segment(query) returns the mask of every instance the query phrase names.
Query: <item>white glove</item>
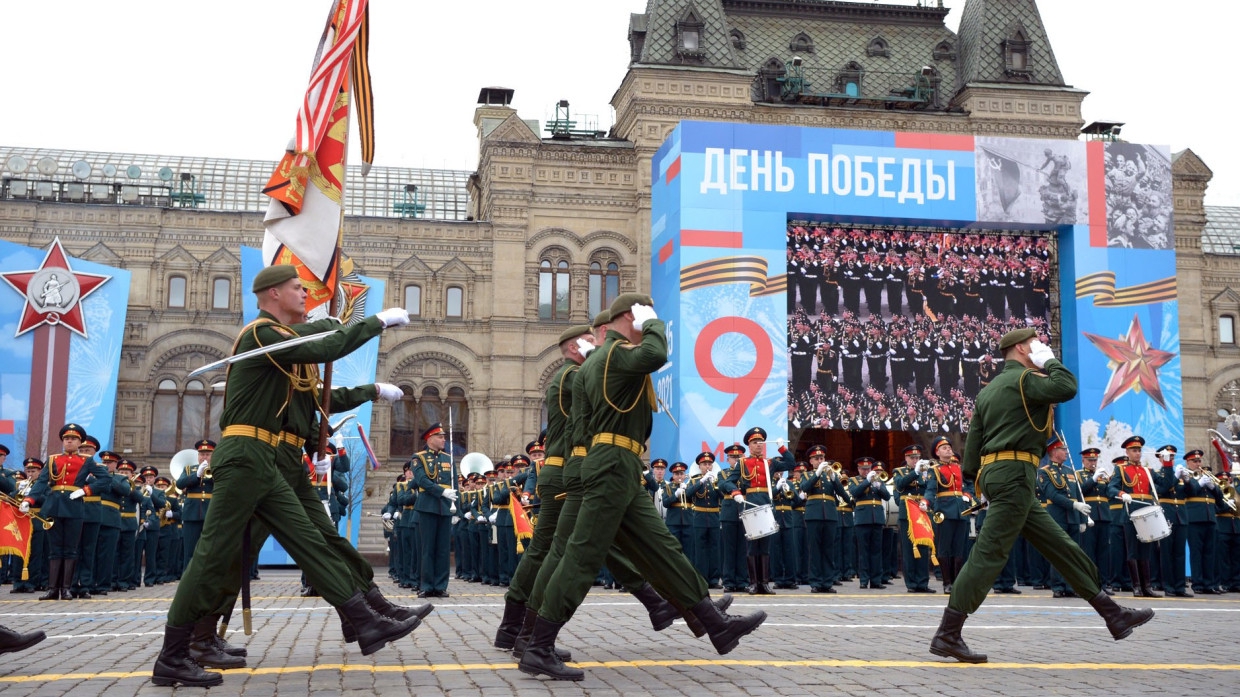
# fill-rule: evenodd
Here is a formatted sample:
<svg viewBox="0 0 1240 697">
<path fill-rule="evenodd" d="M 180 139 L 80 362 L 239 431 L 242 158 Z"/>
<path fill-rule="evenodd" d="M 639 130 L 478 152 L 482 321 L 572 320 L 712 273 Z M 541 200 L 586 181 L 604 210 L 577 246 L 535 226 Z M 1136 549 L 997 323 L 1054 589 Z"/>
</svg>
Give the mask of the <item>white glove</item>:
<svg viewBox="0 0 1240 697">
<path fill-rule="evenodd" d="M 398 510 L 393 516 L 394 521 L 395 520 L 399 520 L 401 518 L 401 514 Z"/>
<path fill-rule="evenodd" d="M 384 512 L 382 515 L 382 519 L 386 521 L 391 520 L 393 515 L 389 512 Z"/>
<path fill-rule="evenodd" d="M 198 466 L 196 472 L 196 476 L 201 479 L 209 465 L 208 463 L 203 463 Z"/>
<path fill-rule="evenodd" d="M 344 438 L 343 433 L 338 431 L 332 437 L 331 442 L 339 452 L 344 449 Z"/>
<path fill-rule="evenodd" d="M 522 493 L 520 499 L 523 505 L 528 506 L 530 502 L 530 496 L 526 493 Z"/>
<path fill-rule="evenodd" d="M 1127 492 L 1123 492 L 1120 497 L 1123 502 L 1127 504 L 1131 503 L 1133 499 L 1131 495 Z"/>
<path fill-rule="evenodd" d="M 806 500 L 808 497 L 806 493 L 804 492 L 799 492 L 798 494 L 798 498 L 802 500 Z"/>
<path fill-rule="evenodd" d="M 718 475 L 718 471 L 712 470 L 704 476 L 704 479 L 712 483 L 716 482 Z"/>
<path fill-rule="evenodd" d="M 171 510 L 169 510 L 165 512 L 165 518 L 169 519 L 173 519 L 175 513 Z"/>
<path fill-rule="evenodd" d="M 75 500 L 83 498 L 86 494 L 85 489 L 77 489 L 70 494 L 69 497 L 71 500 Z"/>
<path fill-rule="evenodd" d="M 331 456 L 324 456 L 321 460 L 319 456 L 316 452 L 311 458 L 316 476 L 323 477 L 329 475 L 331 467 Z"/>
<path fill-rule="evenodd" d="M 1189 471 L 1185 465 L 1179 464 L 1173 468 L 1173 474 L 1175 478 L 1181 478 L 1185 476 Z"/>
<path fill-rule="evenodd" d="M 1079 524 L 1079 532 L 1081 533 L 1085 533 L 1086 531 L 1088 526 L 1086 524 L 1082 523 L 1083 524 Z"/>
<path fill-rule="evenodd" d="M 399 400 L 403 397 L 403 393 L 397 386 L 386 383 L 375 383 L 378 393 L 378 398 L 388 402 L 394 402 Z M 337 445 L 338 448 L 342 446 Z"/>
<path fill-rule="evenodd" d="M 584 357 L 597 347 L 591 343 L 582 338 L 577 338 L 576 343 L 580 355 Z"/>
<path fill-rule="evenodd" d="M 876 480 L 870 483 L 871 488 L 876 491 L 880 491 L 883 487 L 883 482 Z"/>
<path fill-rule="evenodd" d="M 657 319 L 655 311 L 651 306 L 638 303 L 633 305 L 630 309 L 633 315 L 633 324 L 634 328 L 640 330 L 646 321 L 650 320 Z"/>
<path fill-rule="evenodd" d="M 867 481 L 873 483 L 877 477 L 877 470 L 872 470 L 867 476 Z"/>
<path fill-rule="evenodd" d="M 473 513 L 471 512 L 466 512 L 464 516 L 465 520 L 472 520 L 473 518 Z"/>
<path fill-rule="evenodd" d="M 778 436 L 775 440 L 776 449 L 783 448 L 786 442 L 784 438 Z"/>
<path fill-rule="evenodd" d="M 445 488 L 442 492 L 442 496 L 455 503 L 458 499 L 458 493 L 456 490 L 449 488 Z"/>
<path fill-rule="evenodd" d="M 1197 479 L 1198 484 L 1206 488 L 1211 489 L 1215 488 L 1214 482 L 1208 477 L 1204 475 L 1200 475 Z"/>
<path fill-rule="evenodd" d="M 1035 339 L 1031 345 L 1031 349 L 1030 358 L 1036 367 L 1042 368 L 1048 360 L 1055 358 L 1053 351 L 1050 347 Z"/>
<path fill-rule="evenodd" d="M 744 496 L 739 492 L 735 492 L 732 497 L 739 505 L 744 501 Z"/>
<path fill-rule="evenodd" d="M 29 512 L 30 508 L 30 503 L 23 500 L 19 506 L 19 511 L 24 514 Z"/>
<path fill-rule="evenodd" d="M 492 512 L 487 518 L 488 522 L 492 523 L 493 525 L 496 521 L 497 517 L 497 510 L 496 512 Z"/>
<path fill-rule="evenodd" d="M 403 326 L 409 324 L 409 313 L 403 308 L 386 308 L 375 315 L 381 322 L 385 328 L 396 326 Z"/>
<path fill-rule="evenodd" d="M 1077 501 L 1072 504 L 1073 508 L 1078 512 L 1084 515 L 1090 515 L 1091 511 L 1091 507 L 1086 503 Z"/>
<path fill-rule="evenodd" d="M 451 520 L 451 524 L 455 525 L 460 522 L 460 517 L 458 516 L 452 516 Z"/>
<path fill-rule="evenodd" d="M 1096 483 L 1104 476 L 1104 472 L 1100 469 L 1094 471 L 1092 478 Z"/>
<path fill-rule="evenodd" d="M 815 474 L 820 475 L 829 467 L 829 463 L 825 461 L 816 467 Z"/>
<path fill-rule="evenodd" d="M 682 484 L 675 490 L 674 495 L 679 498 L 684 496 L 686 490 L 684 485 Z"/>
<path fill-rule="evenodd" d="M 780 481 L 780 489 L 786 493 L 790 491 L 789 484 L 785 481 Z"/>
<path fill-rule="evenodd" d="M 923 459 L 918 461 L 915 467 L 915 471 L 919 474 L 929 470 L 931 466 L 931 461 Z"/>
</svg>

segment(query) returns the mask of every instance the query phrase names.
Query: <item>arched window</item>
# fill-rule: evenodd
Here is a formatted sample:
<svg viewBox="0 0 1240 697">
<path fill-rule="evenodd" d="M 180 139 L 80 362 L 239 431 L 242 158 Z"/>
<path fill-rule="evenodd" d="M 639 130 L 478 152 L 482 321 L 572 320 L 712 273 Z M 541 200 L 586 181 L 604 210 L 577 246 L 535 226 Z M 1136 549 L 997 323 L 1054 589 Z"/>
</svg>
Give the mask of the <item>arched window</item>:
<svg viewBox="0 0 1240 697">
<path fill-rule="evenodd" d="M 569 316 L 569 294 L 570 286 L 569 263 L 565 258 L 545 258 L 540 262 L 539 283 L 539 318 L 545 320 L 567 320 Z"/>
<path fill-rule="evenodd" d="M 1005 73 L 1008 77 L 1024 79 L 1028 79 L 1031 75 L 1029 52 L 1031 43 L 1028 39 L 1023 27 L 1017 26 L 1009 34 L 1007 38 L 1002 41 L 1002 45 L 1005 61 Z"/>
<path fill-rule="evenodd" d="M 447 287 L 446 296 L 446 316 L 449 318 L 461 318 L 463 315 L 463 289 L 455 286 Z"/>
<path fill-rule="evenodd" d="M 866 50 L 867 56 L 871 56 L 890 57 L 890 51 L 886 40 L 881 37 L 874 37 L 869 43 Z"/>
<path fill-rule="evenodd" d="M 212 297 L 212 308 L 226 310 L 230 308 L 231 300 L 231 281 L 227 278 L 217 278 L 213 280 Z"/>
<path fill-rule="evenodd" d="M 404 287 L 404 307 L 411 316 L 421 316 L 421 287 L 417 285 L 411 284 Z"/>
<path fill-rule="evenodd" d="M 417 437 L 420 439 L 421 434 L 434 423 L 440 423 L 446 432 L 449 426 L 446 410 L 438 388 L 431 386 L 423 388 L 418 404 Z M 418 449 L 425 447 L 419 439 Z"/>
<path fill-rule="evenodd" d="M 159 381 L 152 405 L 151 451 L 153 455 L 171 455 L 181 450 L 192 448 L 197 441 L 206 438 L 219 441 L 219 419 L 224 401 L 222 391 L 216 392 L 200 380 L 190 379 L 181 389 L 175 380 L 166 378 Z"/>
<path fill-rule="evenodd" d="M 187 284 L 185 276 L 170 276 L 168 282 L 168 287 L 167 306 L 170 308 L 186 308 L 186 294 Z"/>
<path fill-rule="evenodd" d="M 1235 317 L 1229 314 L 1219 315 L 1219 341 L 1221 345 L 1234 346 L 1236 342 L 1235 331 Z"/>
<path fill-rule="evenodd" d="M 802 32 L 794 36 L 790 43 L 789 47 L 792 52 L 797 53 L 802 52 L 813 53 L 815 50 L 813 39 L 807 34 Z"/>
<path fill-rule="evenodd" d="M 608 251 L 599 253 L 591 259 L 589 275 L 589 313 L 591 321 L 597 313 L 610 306 L 611 302 L 619 295 L 619 257 L 612 252 Z"/>
<path fill-rule="evenodd" d="M 463 389 L 459 387 L 452 387 L 448 389 L 447 408 L 453 428 L 453 441 L 454 447 L 452 451 L 455 455 L 462 455 L 469 451 L 469 413 L 468 402 Z"/>
<path fill-rule="evenodd" d="M 746 47 L 745 35 L 738 29 L 732 29 L 729 33 L 729 35 L 733 48 L 737 50 L 744 50 Z"/>
<path fill-rule="evenodd" d="M 414 453 L 422 448 L 419 438 L 422 431 L 417 430 L 418 414 L 416 400 L 410 388 L 401 385 L 403 397 L 392 404 L 389 449 L 390 457 L 394 459 L 407 460 Z"/>
</svg>

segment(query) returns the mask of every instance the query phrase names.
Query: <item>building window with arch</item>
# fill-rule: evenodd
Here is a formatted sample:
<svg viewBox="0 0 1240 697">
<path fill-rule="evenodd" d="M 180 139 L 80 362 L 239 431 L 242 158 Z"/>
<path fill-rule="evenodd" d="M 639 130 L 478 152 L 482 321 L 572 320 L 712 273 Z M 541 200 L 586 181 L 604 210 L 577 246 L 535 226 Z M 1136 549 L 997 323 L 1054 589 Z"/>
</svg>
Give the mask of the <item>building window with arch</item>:
<svg viewBox="0 0 1240 697">
<path fill-rule="evenodd" d="M 408 386 L 401 386 L 403 397 L 392 404 L 391 411 L 389 445 L 389 454 L 392 459 L 407 460 L 414 453 L 422 449 L 422 445 L 419 439 L 422 432 L 417 429 L 418 421 L 417 400 Z"/>
<path fill-rule="evenodd" d="M 187 284 L 185 276 L 174 275 L 168 278 L 168 286 L 167 307 L 182 309 L 186 307 Z"/>
<path fill-rule="evenodd" d="M 195 379 L 188 380 L 182 389 L 171 377 L 159 380 L 152 405 L 151 438 L 150 450 L 153 455 L 171 455 L 181 450 L 192 448 L 197 441 L 206 438 L 218 441 L 220 436 L 218 424 L 224 400 L 222 392 L 217 394 L 212 392 L 203 381 Z"/>
<path fill-rule="evenodd" d="M 611 303 L 619 294 L 619 265 L 617 259 L 608 257 L 597 258 L 591 261 L 589 269 L 589 313 L 591 319 L 605 308 L 609 307 Z"/>
<path fill-rule="evenodd" d="M 1030 47 L 1031 43 L 1022 27 L 1016 27 L 1002 43 L 1002 47 L 1005 63 L 1005 74 L 1010 78 L 1028 80 L 1032 74 L 1030 65 Z"/>
<path fill-rule="evenodd" d="M 212 288 L 212 308 L 226 310 L 230 308 L 231 302 L 231 281 L 227 278 L 214 278 Z"/>
<path fill-rule="evenodd" d="M 570 281 L 569 264 L 567 260 L 563 258 L 555 259 L 545 258 L 540 262 L 539 273 L 539 319 L 546 320 L 567 320 L 569 316 L 570 300 Z"/>
<path fill-rule="evenodd" d="M 455 286 L 451 286 L 446 289 L 446 317 L 451 318 L 463 318 L 464 292 L 462 288 Z"/>
<path fill-rule="evenodd" d="M 1235 316 L 1228 314 L 1219 315 L 1218 327 L 1219 335 L 1219 341 L 1221 345 L 1233 346 L 1236 344 L 1235 329 Z"/>
<path fill-rule="evenodd" d="M 705 27 L 703 22 L 691 7 L 678 19 L 675 25 L 676 39 L 676 54 L 683 59 L 700 59 L 705 56 L 703 33 Z"/>
<path fill-rule="evenodd" d="M 404 307 L 411 316 L 421 316 L 421 287 L 415 284 L 405 285 L 404 292 Z"/>
<path fill-rule="evenodd" d="M 452 426 L 452 436 L 453 448 L 451 452 L 455 455 L 462 455 L 469 451 L 468 443 L 469 425 L 469 406 L 464 390 L 460 387 L 450 387 L 448 391 L 446 407 Z M 446 421 L 444 426 L 446 430 L 448 425 Z"/>
</svg>

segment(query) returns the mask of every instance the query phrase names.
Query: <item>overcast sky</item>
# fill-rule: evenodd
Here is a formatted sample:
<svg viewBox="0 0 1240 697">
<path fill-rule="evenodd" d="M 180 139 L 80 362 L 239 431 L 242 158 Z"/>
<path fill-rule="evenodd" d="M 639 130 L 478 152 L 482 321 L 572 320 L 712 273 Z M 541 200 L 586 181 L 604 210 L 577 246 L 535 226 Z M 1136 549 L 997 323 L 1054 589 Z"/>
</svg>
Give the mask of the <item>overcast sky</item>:
<svg viewBox="0 0 1240 697">
<path fill-rule="evenodd" d="M 331 2 L 327 0 L 179 0 L 42 0 L 5 3 L 5 98 L 0 109 L 0 144 L 66 149 L 277 160 L 290 136 L 317 40 Z M 371 66 L 374 79 L 377 131 L 376 165 L 473 170 L 478 147 L 472 119 L 479 87 L 502 86 L 515 89 L 514 105 L 523 118 L 549 119 L 558 100 L 569 99 L 575 119 L 594 115 L 603 129 L 612 125 L 610 102 L 628 64 L 628 14 L 645 10 L 647 0 L 459 0 L 455 2 L 372 0 Z M 1225 48 L 1235 41 L 1219 0 L 1126 0 L 1042 0 L 1038 3 L 1066 83 L 1091 92 L 1084 102 L 1084 120 L 1121 120 L 1124 139 L 1195 151 L 1215 173 L 1205 201 L 1211 205 L 1240 205 L 1240 140 L 1221 122 L 1239 101 Z M 949 28 L 956 29 L 965 0 L 946 0 Z"/>
</svg>

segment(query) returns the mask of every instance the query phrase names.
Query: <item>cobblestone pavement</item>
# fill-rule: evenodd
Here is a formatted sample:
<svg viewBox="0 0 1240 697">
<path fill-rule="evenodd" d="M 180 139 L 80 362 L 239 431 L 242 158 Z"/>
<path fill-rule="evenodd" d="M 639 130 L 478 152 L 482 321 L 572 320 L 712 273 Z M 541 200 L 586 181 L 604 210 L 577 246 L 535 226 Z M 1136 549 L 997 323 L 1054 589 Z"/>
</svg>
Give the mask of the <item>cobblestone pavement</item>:
<svg viewBox="0 0 1240 697">
<path fill-rule="evenodd" d="M 714 694 L 823 695 L 827 694 L 1010 695 L 1090 695 L 1191 694 L 1197 697 L 1232 694 L 1240 678 L 1240 594 L 1189 599 L 1116 599 L 1157 609 L 1156 619 L 1119 644 L 1112 641 L 1103 624 L 1083 600 L 1054 600 L 1048 592 L 1025 589 L 1022 596 L 992 596 L 965 626 L 965 638 L 974 650 L 989 653 L 991 664 L 968 666 L 932 656 L 926 649 L 945 604 L 945 595 L 908 595 L 898 580 L 890 589 L 861 591 L 852 582 L 840 587 L 837 596 L 785 590 L 772 597 L 737 596 L 732 612 L 766 609 L 770 619 L 728 656 L 717 656 L 707 639 L 695 640 L 682 624 L 654 634 L 639 603 L 623 593 L 596 588 L 559 638 L 587 674 L 580 683 L 549 682 L 519 673 L 509 655 L 490 646 L 503 605 L 501 589 L 453 581 L 449 598 L 436 600 L 436 610 L 410 637 L 367 658 L 342 641 L 337 616 L 321 598 L 298 598 L 298 572 L 266 569 L 254 587 L 254 635 L 230 632 L 229 641 L 249 647 L 249 669 L 226 671 L 224 685 L 211 690 L 210 697 L 290 695 L 509 695 L 698 695 L 705 686 Z M 33 649 L 0 657 L 0 691 L 6 697 L 57 695 L 167 695 L 173 691 L 148 682 L 173 586 L 165 585 L 86 601 L 36 602 L 33 595 L 0 595 L 0 624 L 24 631 L 41 628 L 50 638 Z M 382 587 L 397 601 L 416 602 L 380 574 Z"/>
</svg>

